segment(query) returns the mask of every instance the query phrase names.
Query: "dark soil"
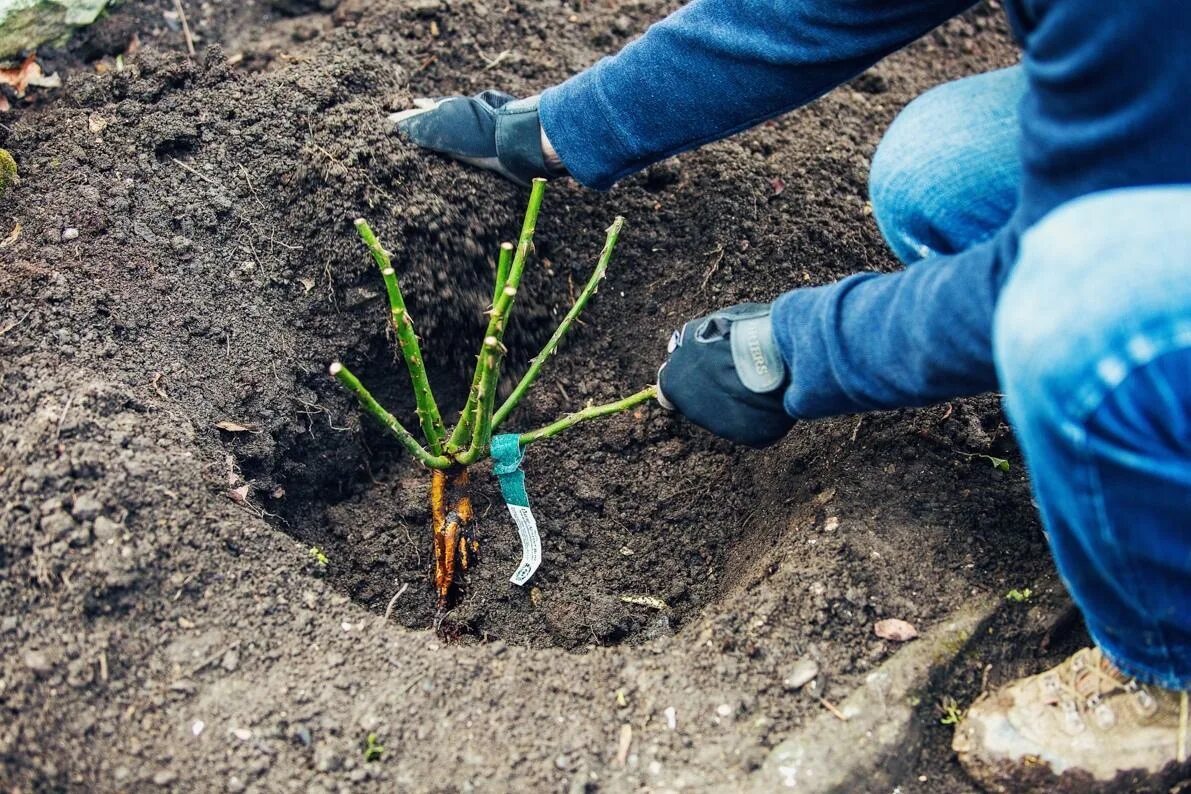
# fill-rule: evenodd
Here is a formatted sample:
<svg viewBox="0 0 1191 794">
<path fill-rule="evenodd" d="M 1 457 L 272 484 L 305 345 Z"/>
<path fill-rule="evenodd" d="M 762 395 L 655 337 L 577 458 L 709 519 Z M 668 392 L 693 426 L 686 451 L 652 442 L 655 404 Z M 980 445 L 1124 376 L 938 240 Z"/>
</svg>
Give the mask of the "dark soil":
<svg viewBox="0 0 1191 794">
<path fill-rule="evenodd" d="M 351 227 L 363 215 L 393 252 L 443 405 L 461 406 L 492 283 L 493 252 L 518 229 L 525 191 L 411 148 L 385 133 L 383 117 L 419 96 L 501 87 L 525 95 L 559 80 L 628 40 L 675 3 L 345 2 L 185 4 L 200 54 L 191 61 L 165 1 L 124 5 L 48 60 L 69 75 L 64 88 L 0 120 L 0 144 L 17 157 L 23 181 L 0 206 L 0 272 L 0 775 L 14 790 L 333 790 L 367 781 L 375 791 L 737 789 L 780 737 L 822 708 L 814 698 L 782 689 L 785 671 L 804 654 L 820 661 L 827 696 L 841 695 L 896 648 L 872 635 L 873 620 L 897 616 L 926 628 L 971 598 L 1031 586 L 1044 605 L 1061 602 L 1018 455 L 993 397 L 804 426 L 765 453 L 736 449 L 653 407 L 582 427 L 529 450 L 528 487 L 544 533 L 545 562 L 527 589 L 507 583 L 520 549 L 486 465 L 476 470 L 482 561 L 465 576 L 446 639 L 433 634 L 426 476 L 326 377 L 326 363 L 341 357 L 399 416 L 412 417 L 407 382 L 387 331 L 382 285 Z M 1015 59 L 1000 13 L 982 6 L 805 110 L 656 167 L 601 195 L 562 181 L 550 186 L 510 340 L 513 363 L 533 355 L 592 268 L 609 221 L 628 217 L 609 280 L 511 423 L 529 429 L 591 401 L 614 399 L 652 381 L 672 328 L 707 310 L 868 269 L 894 268 L 865 204 L 868 156 L 898 108 L 930 85 Z M 1061 651 L 1027 605 L 1009 605 L 977 655 L 962 661 L 943 696 L 963 701 Z M 906 790 L 967 791 L 938 728 Z M 371 732 L 387 747 L 381 761 L 364 764 L 361 747 Z M 622 724 L 634 730 L 626 763 L 615 762 Z M 666 612 L 621 600 L 627 594 L 664 599 Z M 996 471 L 981 454 L 1009 458 L 1010 472 Z M 135 35 L 139 51 L 116 62 Z"/>
</svg>

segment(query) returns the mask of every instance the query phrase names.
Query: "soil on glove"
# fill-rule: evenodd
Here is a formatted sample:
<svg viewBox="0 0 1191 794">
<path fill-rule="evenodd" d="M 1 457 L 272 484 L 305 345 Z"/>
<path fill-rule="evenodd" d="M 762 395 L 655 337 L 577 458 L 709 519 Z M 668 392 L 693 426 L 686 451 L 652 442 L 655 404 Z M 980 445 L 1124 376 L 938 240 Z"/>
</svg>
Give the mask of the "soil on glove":
<svg viewBox="0 0 1191 794">
<path fill-rule="evenodd" d="M 1054 657 L 1059 641 L 1039 647 L 1041 605 L 1060 601 L 1021 461 L 994 397 L 803 425 L 771 450 L 740 450 L 651 405 L 530 447 L 526 482 L 544 540 L 544 564 L 527 588 L 508 583 L 521 550 L 487 463 L 473 471 L 481 550 L 437 636 L 430 573 L 428 478 L 326 375 L 327 363 L 341 358 L 389 409 L 414 426 L 408 382 L 387 328 L 383 286 L 351 224 L 364 216 L 392 252 L 441 404 L 453 418 L 463 402 L 489 299 L 497 245 L 516 236 L 526 191 L 414 148 L 386 133 L 385 116 L 422 96 L 502 88 L 523 96 L 560 80 L 632 38 L 676 3 L 512 3 L 362 0 L 184 5 L 197 55 L 190 59 L 172 1 L 121 5 L 64 50 L 42 53 L 66 84 L 0 118 L 0 142 L 20 163 L 21 183 L 0 202 L 0 777 L 13 790 L 511 790 L 741 789 L 770 747 L 898 649 L 873 634 L 873 621 L 896 616 L 926 630 L 969 600 L 1031 587 L 921 710 L 935 724 L 934 701 L 974 694 Z M 940 81 L 1012 63 L 1016 56 L 998 10 L 981 6 L 804 110 L 652 168 L 602 195 L 563 181 L 550 184 L 510 335 L 506 392 L 585 282 L 614 216 L 628 218 L 608 279 L 508 427 L 529 430 L 590 402 L 610 401 L 652 383 L 672 328 L 718 307 L 896 264 L 879 238 L 866 198 L 867 164 L 883 129 L 908 99 Z M 907 791 L 969 791 L 948 750 L 948 731 L 935 727 Z M 783 683 L 803 657 L 822 669 L 813 693 Z M 369 733 L 386 749 L 372 762 L 362 753 Z"/>
</svg>

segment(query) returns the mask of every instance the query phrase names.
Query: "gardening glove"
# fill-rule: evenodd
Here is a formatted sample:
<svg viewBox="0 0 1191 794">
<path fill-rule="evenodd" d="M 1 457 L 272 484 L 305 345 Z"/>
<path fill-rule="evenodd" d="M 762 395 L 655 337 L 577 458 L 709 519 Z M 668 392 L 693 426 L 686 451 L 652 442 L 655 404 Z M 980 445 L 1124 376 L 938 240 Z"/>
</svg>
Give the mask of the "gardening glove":
<svg viewBox="0 0 1191 794">
<path fill-rule="evenodd" d="M 503 92 L 488 90 L 471 97 L 458 96 L 414 99 L 415 108 L 390 115 L 389 120 L 397 132 L 416 144 L 469 164 L 494 171 L 526 187 L 534 177 L 562 176 L 565 172 L 545 137 L 539 121 L 537 96 L 519 100 Z"/>
<path fill-rule="evenodd" d="M 664 407 L 677 411 L 699 426 L 726 439 L 758 448 L 773 444 L 784 436 L 795 422 L 783 408 L 783 394 L 789 379 L 786 366 L 778 351 L 772 332 L 769 304 L 746 303 L 737 305 L 688 322 L 672 335 L 669 345 L 669 357 L 658 373 L 659 401 Z"/>
</svg>

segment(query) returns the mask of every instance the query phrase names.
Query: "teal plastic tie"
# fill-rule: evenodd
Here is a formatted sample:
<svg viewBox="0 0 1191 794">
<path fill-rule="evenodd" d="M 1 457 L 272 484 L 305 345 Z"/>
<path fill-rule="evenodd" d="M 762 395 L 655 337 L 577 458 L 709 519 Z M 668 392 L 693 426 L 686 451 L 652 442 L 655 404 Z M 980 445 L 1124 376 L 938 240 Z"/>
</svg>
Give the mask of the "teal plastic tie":
<svg viewBox="0 0 1191 794">
<path fill-rule="evenodd" d="M 498 479 L 503 497 L 508 504 L 529 508 L 529 501 L 525 486 L 525 475 L 521 467 L 524 455 L 518 434 L 502 434 L 492 437 L 490 445 L 490 454 L 494 462 L 493 470 Z"/>
</svg>

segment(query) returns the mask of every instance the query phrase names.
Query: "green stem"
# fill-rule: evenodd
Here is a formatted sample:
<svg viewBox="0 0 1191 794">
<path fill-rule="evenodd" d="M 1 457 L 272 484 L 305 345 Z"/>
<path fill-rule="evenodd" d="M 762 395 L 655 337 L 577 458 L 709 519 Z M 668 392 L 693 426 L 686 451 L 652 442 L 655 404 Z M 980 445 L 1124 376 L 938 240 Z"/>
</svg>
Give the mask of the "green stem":
<svg viewBox="0 0 1191 794">
<path fill-rule="evenodd" d="M 437 456 L 443 453 L 443 443 L 447 434 L 428 379 L 418 340 L 394 271 L 389 255 L 383 248 L 365 220 L 357 219 L 355 223 L 358 234 L 368 248 L 381 271 L 390 303 L 392 322 L 397 335 L 398 346 L 406 363 L 414 390 L 418 418 L 424 435 L 433 454 Z"/>
<path fill-rule="evenodd" d="M 496 274 L 496 287 L 492 303 L 495 308 L 506 284 L 511 264 L 514 248 L 511 243 L 505 242 L 501 246 Z M 472 396 L 473 392 L 469 390 L 469 396 L 456 427 L 448 444 L 453 443 L 454 438 L 459 437 L 465 440 L 471 439 L 473 434 L 473 425 L 476 403 Z M 477 366 L 476 375 L 473 379 L 472 390 L 479 388 L 480 364 L 477 358 Z"/>
<path fill-rule="evenodd" d="M 352 373 L 338 361 L 329 366 L 329 372 L 342 385 L 356 396 L 362 407 L 395 436 L 408 452 L 426 466 L 433 469 L 446 469 L 454 465 L 454 461 L 445 456 L 432 454 L 419 444 L 415 437 L 393 416 L 380 406 L 368 391 Z"/>
<path fill-rule="evenodd" d="M 499 367 L 504 354 L 503 335 L 531 246 L 547 180 L 534 179 L 518 244 L 509 269 L 505 285 L 494 302 L 467 402 L 462 415 L 476 421 L 477 407 L 483 409 L 481 389 L 483 381 L 488 380 L 492 385 L 487 395 L 493 395 L 499 376 Z M 452 432 L 445 448 L 450 454 L 461 449 L 470 436 L 472 442 L 459 458 L 460 462 L 478 460 L 488 442 L 488 437 L 483 434 L 491 431 L 490 407 L 488 416 L 481 424 L 482 445 L 476 446 L 476 426 L 467 426 L 466 419 L 462 419 Z M 485 356 L 489 339 L 496 339 L 492 356 Z M 490 404 L 495 400 L 491 397 Z"/>
<path fill-rule="evenodd" d="M 653 385 L 618 401 L 594 406 L 590 406 L 566 416 L 540 429 L 521 434 L 519 440 L 522 446 L 556 435 L 584 421 L 626 411 L 657 396 L 657 386 Z"/>
<path fill-rule="evenodd" d="M 555 352 L 560 341 L 583 310 L 605 276 L 624 221 L 619 215 L 608 229 L 605 245 L 595 269 L 574 304 L 559 325 L 540 353 L 532 360 L 528 369 L 513 391 L 495 413 L 492 420 L 493 429 L 497 428 L 515 408 L 536 380 L 547 359 Z"/>
<path fill-rule="evenodd" d="M 501 244 L 501 248 L 498 260 L 494 293 L 492 302 L 494 306 L 499 299 L 507 282 L 514 250 L 514 246 L 510 243 L 505 242 Z"/>
<path fill-rule="evenodd" d="M 496 360 L 499 344 L 494 337 L 487 337 L 481 356 L 485 361 L 482 367 L 484 374 L 479 387 L 473 411 L 471 436 L 468 448 L 458 459 L 461 465 L 471 465 L 483 457 L 489 446 L 492 430 L 491 412 L 495 399 L 498 370 Z"/>
</svg>

